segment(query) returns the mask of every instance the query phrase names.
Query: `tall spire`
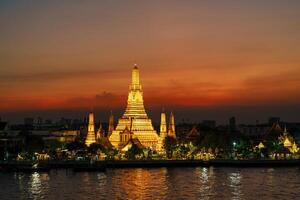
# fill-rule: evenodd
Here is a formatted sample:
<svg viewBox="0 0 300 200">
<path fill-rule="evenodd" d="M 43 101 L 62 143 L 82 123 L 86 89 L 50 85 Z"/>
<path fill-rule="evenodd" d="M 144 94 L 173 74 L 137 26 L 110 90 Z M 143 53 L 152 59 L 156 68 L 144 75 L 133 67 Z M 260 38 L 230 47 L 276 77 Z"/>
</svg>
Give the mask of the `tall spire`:
<svg viewBox="0 0 300 200">
<path fill-rule="evenodd" d="M 95 137 L 94 121 L 94 116 L 93 112 L 90 112 L 89 115 L 88 131 L 87 136 L 85 142 L 86 145 L 89 146 L 91 146 L 89 145 L 96 142 Z"/>
<path fill-rule="evenodd" d="M 136 64 L 133 68 L 132 71 L 132 77 L 131 83 L 129 86 L 129 90 L 127 103 L 127 107 L 125 112 L 123 116 L 125 118 L 130 118 L 130 117 L 134 119 L 137 118 L 148 118 L 146 113 L 145 110 L 143 102 L 143 96 L 142 87 L 140 83 L 139 74 L 139 70 Z"/>
<path fill-rule="evenodd" d="M 139 75 L 139 68 L 135 65 L 134 65 L 131 72 L 131 80 L 129 85 L 129 89 L 126 109 L 124 114 L 118 121 L 117 125 L 115 129 L 109 137 L 109 140 L 114 147 L 118 148 L 122 148 L 122 139 L 121 139 L 124 134 L 124 130 L 126 129 L 132 132 L 133 136 L 139 140 L 144 147 L 150 147 L 155 149 L 157 144 L 158 139 L 157 132 L 154 130 L 151 119 L 149 119 L 145 110 L 143 102 L 143 93 Z"/>
<path fill-rule="evenodd" d="M 173 112 L 171 112 L 170 115 L 170 117 L 168 131 L 168 136 L 176 138 L 175 129 L 175 122 Z"/>
<path fill-rule="evenodd" d="M 112 111 L 111 111 L 109 119 L 109 124 L 108 133 L 108 137 L 111 135 L 114 130 L 114 117 L 112 113 Z"/>
<path fill-rule="evenodd" d="M 100 120 L 99 122 L 99 128 L 96 134 L 96 141 L 99 142 L 99 141 L 103 136 L 104 138 L 104 133 L 102 128 L 102 124 Z"/>
<path fill-rule="evenodd" d="M 166 115 L 164 111 L 164 110 L 163 108 L 161 115 L 160 132 L 156 149 L 157 150 L 160 152 L 162 152 L 163 151 L 165 138 L 167 137 L 167 128 L 166 119 Z"/>
<path fill-rule="evenodd" d="M 284 133 L 287 133 L 287 129 L 285 124 L 284 131 Z"/>
<path fill-rule="evenodd" d="M 160 136 L 164 136 L 162 135 L 167 133 L 166 115 L 165 112 L 163 112 L 161 113 L 161 117 L 160 132 Z"/>
<path fill-rule="evenodd" d="M 132 71 L 132 81 L 131 86 L 132 84 L 132 88 L 137 89 L 141 89 L 138 87 L 140 87 L 139 72 L 139 70 L 136 64 L 135 64 Z"/>
</svg>

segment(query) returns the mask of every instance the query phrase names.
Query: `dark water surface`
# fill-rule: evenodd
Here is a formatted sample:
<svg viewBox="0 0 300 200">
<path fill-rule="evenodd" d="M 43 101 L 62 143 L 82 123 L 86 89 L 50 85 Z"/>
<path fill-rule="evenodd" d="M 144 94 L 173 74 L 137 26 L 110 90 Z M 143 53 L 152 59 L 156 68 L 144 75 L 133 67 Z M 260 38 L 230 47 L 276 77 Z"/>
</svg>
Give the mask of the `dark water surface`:
<svg viewBox="0 0 300 200">
<path fill-rule="evenodd" d="M 89 199 L 224 199 L 300 199 L 300 168 L 220 168 L 212 167 L 208 168 L 198 167 L 196 168 L 163 168 L 147 169 L 143 168 L 131 169 L 108 169 L 105 173 L 91 172 L 86 172 L 74 173 L 70 170 L 53 170 L 49 173 L 34 173 L 30 174 L 16 173 L 0 173 L 0 199 L 53 199 L 57 200 L 62 199 L 74 199 L 78 200 Z"/>
</svg>

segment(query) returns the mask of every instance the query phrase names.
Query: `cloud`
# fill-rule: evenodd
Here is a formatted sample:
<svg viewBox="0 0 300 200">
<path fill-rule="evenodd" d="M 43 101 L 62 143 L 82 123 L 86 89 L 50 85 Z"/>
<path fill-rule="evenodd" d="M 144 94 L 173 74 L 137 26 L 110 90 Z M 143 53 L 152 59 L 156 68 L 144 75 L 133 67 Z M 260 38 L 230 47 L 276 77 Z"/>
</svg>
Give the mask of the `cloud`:
<svg viewBox="0 0 300 200">
<path fill-rule="evenodd" d="M 97 101 L 113 101 L 118 100 L 119 96 L 110 92 L 103 91 L 101 94 L 97 94 L 95 98 L 96 98 Z"/>
<path fill-rule="evenodd" d="M 32 73 L 16 74 L 4 74 L 4 73 L 0 75 L 0 83 L 13 82 L 31 82 L 48 81 L 52 81 L 79 78 L 93 78 L 97 77 L 103 79 L 105 79 L 113 76 L 118 77 L 125 72 L 125 70 L 119 69 L 109 69 L 105 70 L 83 70 L 61 71 L 39 72 Z"/>
<path fill-rule="evenodd" d="M 5 111 L 16 111 L 38 109 L 42 110 L 61 109 L 77 109 L 82 108 L 86 109 L 97 108 L 118 108 L 121 106 L 126 105 L 126 96 L 120 95 L 105 91 L 101 93 L 93 96 L 77 96 L 73 97 L 61 96 L 46 96 L 24 97 L 0 97 L 0 110 Z"/>
<path fill-rule="evenodd" d="M 300 72 L 295 70 L 286 71 L 280 72 L 275 72 L 275 73 L 270 70 L 271 71 L 264 74 L 259 74 L 248 78 L 243 81 L 243 84 L 248 87 L 267 87 L 271 86 L 276 87 L 280 87 L 289 85 L 294 84 L 300 85 Z"/>
</svg>

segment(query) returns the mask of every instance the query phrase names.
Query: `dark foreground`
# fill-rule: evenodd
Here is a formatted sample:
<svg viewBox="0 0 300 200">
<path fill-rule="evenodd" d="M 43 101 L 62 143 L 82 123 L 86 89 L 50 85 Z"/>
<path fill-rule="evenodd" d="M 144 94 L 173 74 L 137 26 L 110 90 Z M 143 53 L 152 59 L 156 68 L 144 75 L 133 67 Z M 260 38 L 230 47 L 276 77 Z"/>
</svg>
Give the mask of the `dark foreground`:
<svg viewBox="0 0 300 200">
<path fill-rule="evenodd" d="M 4 172 L 44 172 L 49 171 L 52 169 L 67 168 L 67 169 L 71 168 L 75 171 L 104 171 L 108 168 L 145 168 L 168 167 L 195 167 L 199 166 L 204 167 L 208 167 L 212 166 L 217 167 L 221 166 L 222 167 L 300 167 L 300 159 L 295 159 L 293 160 L 210 160 L 206 161 L 202 160 L 146 160 L 124 161 L 99 161 L 95 162 L 83 161 L 45 161 L 36 163 L 30 162 L 11 161 L 7 162 L 4 161 L 0 162 L 0 170 Z"/>
</svg>

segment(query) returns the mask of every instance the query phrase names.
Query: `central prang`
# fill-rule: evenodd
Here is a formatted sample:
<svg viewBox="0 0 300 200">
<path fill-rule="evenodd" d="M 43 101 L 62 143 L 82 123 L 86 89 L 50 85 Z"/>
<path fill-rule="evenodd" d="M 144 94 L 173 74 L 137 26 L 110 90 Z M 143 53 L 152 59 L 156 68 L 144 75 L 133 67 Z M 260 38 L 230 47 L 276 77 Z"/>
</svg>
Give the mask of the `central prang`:
<svg viewBox="0 0 300 200">
<path fill-rule="evenodd" d="M 131 83 L 129 86 L 129 90 L 126 110 L 122 117 L 119 120 L 115 130 L 112 133 L 109 138 L 112 145 L 121 150 L 127 143 L 131 139 L 135 139 L 135 141 L 146 147 L 149 147 L 155 149 L 158 142 L 158 136 L 156 131 L 154 130 L 151 119 L 149 119 L 144 107 L 143 100 L 143 96 L 142 87 L 140 83 L 139 74 L 139 68 L 135 65 L 132 70 L 132 77 Z"/>
</svg>

